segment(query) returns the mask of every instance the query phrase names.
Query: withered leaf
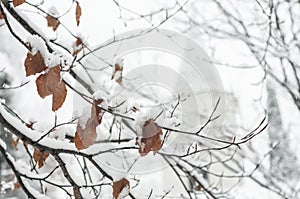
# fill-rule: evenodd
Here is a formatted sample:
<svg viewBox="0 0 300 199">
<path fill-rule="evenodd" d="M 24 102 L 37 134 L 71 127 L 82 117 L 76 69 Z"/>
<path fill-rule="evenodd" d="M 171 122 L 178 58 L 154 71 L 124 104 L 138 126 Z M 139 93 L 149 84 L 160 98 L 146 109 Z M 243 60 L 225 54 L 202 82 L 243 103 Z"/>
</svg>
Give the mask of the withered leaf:
<svg viewBox="0 0 300 199">
<path fill-rule="evenodd" d="M 119 197 L 119 196 L 123 189 L 126 188 L 130 189 L 130 185 L 128 180 L 124 178 L 118 181 L 114 182 L 113 183 L 113 197 L 116 199 L 122 199 L 120 198 Z M 123 198 L 127 197 L 123 195 L 123 197 L 121 198 Z"/>
<path fill-rule="evenodd" d="M 75 43 L 77 47 L 78 46 L 79 46 L 83 44 L 81 39 L 78 37 Z"/>
<path fill-rule="evenodd" d="M 23 146 L 27 149 L 28 149 L 28 143 L 24 141 L 23 142 Z"/>
<path fill-rule="evenodd" d="M 93 103 L 91 111 L 91 116 L 88 120 L 85 126 L 86 127 L 82 127 L 80 123 L 81 118 L 80 117 L 77 126 L 77 132 L 75 133 L 75 137 L 74 139 L 75 145 L 78 150 L 86 149 L 87 148 L 95 143 L 97 137 L 96 128 L 100 123 L 101 125 L 102 117 L 104 113 L 98 105 L 103 101 L 101 100 L 94 100 Z"/>
<path fill-rule="evenodd" d="M 113 71 L 112 78 L 110 79 L 115 79 L 116 82 L 120 84 L 121 84 L 122 80 L 122 75 L 123 67 L 121 66 L 117 63 L 114 65 L 114 69 Z"/>
<path fill-rule="evenodd" d="M 156 125 L 152 119 L 151 119 L 147 121 L 146 122 L 142 128 L 142 137 L 140 140 L 138 137 L 136 142 L 139 146 L 139 152 L 141 156 L 147 155 L 150 151 L 153 151 L 154 154 L 159 151 L 159 150 L 161 147 L 162 141 L 160 136 L 163 134 L 162 131 L 162 129 Z"/>
<path fill-rule="evenodd" d="M 25 65 L 26 76 L 34 75 L 43 71 L 46 70 L 47 67 L 46 67 L 44 59 L 40 52 L 39 51 L 33 55 L 32 54 L 31 52 L 28 52 L 25 61 L 24 65 Z"/>
<path fill-rule="evenodd" d="M 27 125 L 25 126 L 31 129 L 31 130 L 35 130 L 33 128 L 34 123 L 37 123 L 35 122 L 31 122 L 24 124 Z"/>
<path fill-rule="evenodd" d="M 55 111 L 59 109 L 63 104 L 65 100 L 67 94 L 67 90 L 64 82 L 61 81 L 60 74 L 60 67 L 59 65 L 52 68 L 46 73 L 39 76 L 36 81 L 37 89 L 39 95 L 43 98 L 52 94 L 53 95 L 52 102 L 52 111 Z"/>
<path fill-rule="evenodd" d="M 84 136 L 80 136 L 78 132 L 80 132 L 83 130 L 79 131 L 77 130 L 76 134 L 75 132 L 74 142 L 77 149 L 80 150 L 87 148 L 86 146 L 81 139 L 84 139 L 79 137 L 83 137 Z M 93 137 L 92 139 L 94 139 Z"/>
<path fill-rule="evenodd" d="M 78 191 L 74 188 L 73 187 L 74 198 L 77 199 L 81 198 L 79 195 Z"/>
<path fill-rule="evenodd" d="M 14 185 L 14 189 L 20 189 L 21 187 L 22 186 L 18 183 L 20 182 L 15 182 Z"/>
<path fill-rule="evenodd" d="M 53 31 L 57 31 L 56 30 L 60 24 L 60 22 L 55 18 L 49 15 L 46 17 L 46 18 L 48 26 L 48 27 L 52 27 Z"/>
<path fill-rule="evenodd" d="M 0 19 L 4 19 L 4 17 L 1 12 L 0 10 Z"/>
<path fill-rule="evenodd" d="M 17 146 L 19 142 L 20 139 L 18 138 L 14 139 L 12 139 L 11 145 L 17 150 L 18 150 Z"/>
<path fill-rule="evenodd" d="M 33 157 L 36 163 L 38 163 L 38 168 L 42 168 L 40 167 L 44 166 L 45 162 L 49 155 L 49 153 L 47 152 L 42 152 L 40 151 L 36 148 L 35 147 Z"/>
<path fill-rule="evenodd" d="M 13 3 L 14 7 L 18 6 L 24 3 L 26 1 L 24 0 L 13 0 Z"/>
<path fill-rule="evenodd" d="M 82 14 L 82 12 L 80 4 L 76 1 L 76 22 L 78 27 L 80 23 L 80 18 Z"/>
<path fill-rule="evenodd" d="M 202 188 L 201 185 L 196 185 L 195 188 L 196 191 L 201 191 Z"/>
<path fill-rule="evenodd" d="M 75 56 L 83 49 L 83 43 L 81 39 L 79 38 L 78 37 L 75 43 L 75 46 L 74 51 L 72 55 Z"/>
<path fill-rule="evenodd" d="M 136 107 L 134 106 L 130 109 L 134 112 L 136 112 L 140 110 Z"/>
</svg>

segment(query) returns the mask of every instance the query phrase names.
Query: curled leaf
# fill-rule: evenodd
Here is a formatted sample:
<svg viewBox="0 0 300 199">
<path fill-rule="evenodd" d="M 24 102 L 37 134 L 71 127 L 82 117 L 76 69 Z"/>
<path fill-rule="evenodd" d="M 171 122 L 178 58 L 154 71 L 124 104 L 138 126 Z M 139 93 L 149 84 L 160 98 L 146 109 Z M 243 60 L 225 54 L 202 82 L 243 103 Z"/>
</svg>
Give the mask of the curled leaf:
<svg viewBox="0 0 300 199">
<path fill-rule="evenodd" d="M 113 197 L 116 199 L 121 199 L 126 197 L 129 193 L 130 185 L 128 180 L 124 178 L 118 181 L 114 182 L 113 183 Z"/>
<path fill-rule="evenodd" d="M 82 14 L 81 8 L 80 4 L 76 1 L 76 22 L 78 27 L 80 23 L 80 18 Z"/>
<path fill-rule="evenodd" d="M 32 54 L 31 52 L 28 52 L 25 61 L 24 65 L 25 65 L 26 76 L 34 75 L 43 71 L 46 70 L 47 67 L 46 67 L 44 59 L 40 52 L 39 51 L 33 55 Z"/>
<path fill-rule="evenodd" d="M 56 30 L 60 24 L 60 22 L 55 18 L 49 15 L 46 17 L 46 18 L 48 26 L 48 27 L 52 27 L 53 31 L 57 31 Z"/>
<path fill-rule="evenodd" d="M 86 123 L 87 124 L 83 127 L 82 128 L 81 122 L 81 118 L 80 117 L 77 126 L 77 132 L 75 133 L 75 137 L 74 139 L 75 145 L 78 150 L 86 149 L 87 148 L 95 143 L 97 137 L 96 128 L 100 123 L 101 125 L 102 117 L 104 113 L 98 105 L 103 101 L 101 100 L 94 100 L 91 111 L 91 116 Z"/>
<path fill-rule="evenodd" d="M 52 94 L 53 95 L 52 102 L 52 111 L 55 111 L 59 109 L 63 104 L 65 100 L 67 94 L 67 90 L 64 82 L 61 81 L 60 74 L 60 69 L 59 65 L 57 66 L 52 68 L 46 73 L 39 76 L 36 81 L 37 89 L 39 95 L 43 98 Z"/>
<path fill-rule="evenodd" d="M 141 156 L 147 155 L 150 151 L 153 151 L 154 154 L 160 150 L 162 142 L 161 137 L 160 137 L 163 133 L 162 134 L 162 129 L 156 125 L 152 119 L 151 119 L 147 121 L 146 122 L 142 128 L 142 138 L 137 138 L 137 142 L 136 142 L 139 146 L 139 152 Z"/>
<path fill-rule="evenodd" d="M 36 148 L 35 147 L 33 157 L 36 163 L 38 163 L 38 168 L 42 168 L 40 167 L 44 166 L 45 162 L 49 155 L 49 153 L 47 152 L 42 152 L 40 151 Z"/>
</svg>

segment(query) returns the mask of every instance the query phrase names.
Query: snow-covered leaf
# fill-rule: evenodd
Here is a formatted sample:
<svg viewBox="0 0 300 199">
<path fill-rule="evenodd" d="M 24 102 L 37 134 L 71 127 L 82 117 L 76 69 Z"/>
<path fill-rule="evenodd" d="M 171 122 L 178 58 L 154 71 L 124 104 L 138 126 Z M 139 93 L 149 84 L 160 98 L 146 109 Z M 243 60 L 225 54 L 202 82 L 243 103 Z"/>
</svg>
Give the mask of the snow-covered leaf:
<svg viewBox="0 0 300 199">
<path fill-rule="evenodd" d="M 142 127 L 142 136 L 141 138 L 137 138 L 137 142 L 136 142 L 139 146 L 139 152 L 141 156 L 147 155 L 150 151 L 153 151 L 154 153 L 158 152 L 161 147 L 162 141 L 160 136 L 163 134 L 162 131 L 162 129 L 156 125 L 152 119 L 148 120 Z"/>
<path fill-rule="evenodd" d="M 36 148 L 35 147 L 33 157 L 36 163 L 38 163 L 38 168 L 42 168 L 40 167 L 44 166 L 45 162 L 49 155 L 49 153 L 47 152 L 42 152 L 40 151 Z"/>
<path fill-rule="evenodd" d="M 102 117 L 104 113 L 98 105 L 103 101 L 101 100 L 94 100 L 93 103 L 91 111 L 91 115 L 89 119 L 87 121 L 85 125 L 85 126 L 81 124 L 82 121 L 84 116 L 80 117 L 77 126 L 77 132 L 75 133 L 75 137 L 74 139 L 75 145 L 78 150 L 86 149 L 87 148 L 95 143 L 97 137 L 96 128 L 101 122 L 102 121 Z"/>
<path fill-rule="evenodd" d="M 18 6 L 24 3 L 26 1 L 24 0 L 13 0 L 13 3 L 14 7 Z"/>
<path fill-rule="evenodd" d="M 117 83 L 121 84 L 122 80 L 122 74 L 123 68 L 122 64 L 117 63 L 114 65 L 114 69 L 113 71 L 112 78 L 110 79 L 114 79 Z"/>
<path fill-rule="evenodd" d="M 78 37 L 75 43 L 73 53 L 72 55 L 75 56 L 83 49 L 83 45 L 82 40 Z"/>
<path fill-rule="evenodd" d="M 19 142 L 20 138 L 16 138 L 15 140 L 13 137 L 11 144 L 16 150 L 18 149 L 17 146 Z"/>
<path fill-rule="evenodd" d="M 53 31 L 57 31 L 56 30 L 60 24 L 60 22 L 55 18 L 49 15 L 46 17 L 48 27 L 52 27 Z"/>
<path fill-rule="evenodd" d="M 129 193 L 130 185 L 128 180 L 124 178 L 118 181 L 114 182 L 113 183 L 113 197 L 116 199 L 122 199 L 126 197 Z"/>
<path fill-rule="evenodd" d="M 44 59 L 40 52 L 41 51 L 39 51 L 34 54 L 34 55 L 30 52 L 27 53 L 27 57 L 26 57 L 24 65 L 25 65 L 26 76 L 34 75 L 43 71 L 46 70 L 47 67 L 46 67 Z"/>
</svg>

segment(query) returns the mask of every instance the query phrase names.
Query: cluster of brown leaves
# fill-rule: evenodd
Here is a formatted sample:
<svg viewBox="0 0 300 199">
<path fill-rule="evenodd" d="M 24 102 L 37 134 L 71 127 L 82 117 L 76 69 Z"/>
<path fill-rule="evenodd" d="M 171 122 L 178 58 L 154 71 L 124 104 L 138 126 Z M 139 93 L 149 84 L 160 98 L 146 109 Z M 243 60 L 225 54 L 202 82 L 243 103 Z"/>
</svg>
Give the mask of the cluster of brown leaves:
<svg viewBox="0 0 300 199">
<path fill-rule="evenodd" d="M 43 152 L 39 151 L 36 147 L 34 150 L 33 158 L 38 165 L 38 168 L 42 168 L 40 167 L 44 166 L 45 162 L 49 155 L 49 153 L 47 152 Z"/>
<path fill-rule="evenodd" d="M 117 199 L 119 199 L 119 195 L 124 188 L 128 186 L 128 188 L 130 188 L 129 181 L 126 179 L 124 178 L 118 181 L 114 182 L 113 183 L 113 197 Z"/>
<path fill-rule="evenodd" d="M 77 126 L 77 131 L 76 131 L 74 140 L 76 148 L 79 150 L 85 149 L 94 144 L 96 140 L 97 137 L 96 128 L 100 123 L 101 125 L 102 117 L 104 113 L 98 105 L 102 103 L 103 100 L 94 100 L 92 106 L 91 111 L 91 115 L 86 124 L 84 128 L 80 125 L 80 117 Z"/>
<path fill-rule="evenodd" d="M 163 133 L 161 128 L 156 125 L 152 119 L 146 121 L 142 128 L 142 139 L 141 137 L 140 141 L 138 137 L 135 143 L 139 145 L 139 152 L 141 156 L 145 156 L 146 155 L 151 151 L 153 151 L 154 154 L 160 150 L 162 142 L 161 137 L 161 136 Z"/>
<path fill-rule="evenodd" d="M 60 74 L 60 67 L 61 66 L 57 65 L 38 77 L 36 81 L 37 89 L 38 93 L 40 97 L 44 98 L 47 96 L 52 95 L 52 111 L 55 111 L 59 109 L 63 104 L 65 100 L 67 94 L 67 90 L 64 82 L 62 82 Z M 25 60 L 25 66 L 26 76 L 34 75 L 38 73 L 40 73 L 46 70 L 47 68 L 43 57 L 39 51 L 36 54 L 32 55 L 33 54 L 29 51 Z"/>
</svg>

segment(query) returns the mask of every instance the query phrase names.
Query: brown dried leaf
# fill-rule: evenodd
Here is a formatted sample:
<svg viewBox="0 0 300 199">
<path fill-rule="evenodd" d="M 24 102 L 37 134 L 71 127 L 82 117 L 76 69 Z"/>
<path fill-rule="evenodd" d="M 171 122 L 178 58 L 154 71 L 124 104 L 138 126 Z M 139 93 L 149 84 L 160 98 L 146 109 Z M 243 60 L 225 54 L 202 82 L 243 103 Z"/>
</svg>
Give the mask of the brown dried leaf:
<svg viewBox="0 0 300 199">
<path fill-rule="evenodd" d="M 75 46 L 74 51 L 72 55 L 75 56 L 83 49 L 83 43 L 81 39 L 79 38 L 78 37 L 75 43 Z"/>
<path fill-rule="evenodd" d="M 21 187 L 22 186 L 18 183 L 20 182 L 15 182 L 14 185 L 14 189 L 20 189 Z"/>
<path fill-rule="evenodd" d="M 13 0 L 13 4 L 15 8 L 16 7 L 24 3 L 26 1 L 24 0 Z"/>
<path fill-rule="evenodd" d="M 26 76 L 34 75 L 43 71 L 47 68 L 45 64 L 44 59 L 39 51 L 36 54 L 32 55 L 31 52 L 28 52 L 25 61 L 24 65 L 25 65 Z"/>
<path fill-rule="evenodd" d="M 122 80 L 122 75 L 123 67 L 121 66 L 117 63 L 114 65 L 114 70 L 112 76 L 111 80 L 112 79 L 116 79 L 114 80 L 118 83 L 121 84 Z M 116 77 L 117 72 L 118 73 L 120 73 L 120 76 L 118 77 Z"/>
<path fill-rule="evenodd" d="M 153 151 L 154 154 L 159 151 L 161 147 L 162 141 L 160 137 L 163 133 L 162 134 L 162 129 L 156 125 L 152 119 L 151 119 L 147 121 L 142 128 L 142 137 L 139 141 L 138 137 L 136 142 L 139 146 L 139 152 L 141 156 L 147 155 L 150 151 Z"/>
<path fill-rule="evenodd" d="M 19 142 L 20 139 L 18 138 L 14 139 L 12 139 L 11 145 L 17 150 L 18 150 L 17 146 Z"/>
<path fill-rule="evenodd" d="M 49 15 L 46 17 L 46 18 L 48 26 L 48 27 L 52 27 L 53 31 L 57 31 L 56 30 L 60 24 L 60 22 L 55 18 Z"/>
<path fill-rule="evenodd" d="M 26 123 L 25 125 L 32 130 L 35 130 L 33 128 L 33 124 L 37 122 L 28 122 L 30 123 Z"/>
<path fill-rule="evenodd" d="M 113 197 L 117 199 L 119 199 L 119 195 L 122 191 L 124 188 L 128 186 L 128 189 L 130 189 L 130 185 L 128 180 L 124 178 L 118 181 L 114 182 L 113 183 Z M 123 198 L 127 197 L 125 196 L 126 197 L 121 197 Z"/>
<path fill-rule="evenodd" d="M 78 53 L 84 48 L 78 48 L 80 49 L 76 49 L 72 54 L 75 58 L 76 55 L 78 55 Z"/>
<path fill-rule="evenodd" d="M 78 37 L 75 43 L 77 47 L 78 46 L 79 46 L 83 44 L 82 40 Z"/>
<path fill-rule="evenodd" d="M 60 81 L 57 85 L 55 92 L 53 93 L 52 106 L 52 111 L 55 111 L 59 109 L 63 104 L 66 98 L 67 92 L 67 90 L 64 82 Z"/>
<path fill-rule="evenodd" d="M 73 187 L 74 198 L 77 199 L 81 198 L 79 195 L 78 191 L 74 188 Z"/>
<path fill-rule="evenodd" d="M 52 111 L 55 111 L 59 109 L 63 104 L 65 100 L 67 94 L 67 90 L 64 82 L 61 81 L 60 74 L 60 69 L 59 65 L 57 66 L 52 68 L 46 73 L 39 76 L 36 81 L 37 88 L 39 95 L 43 98 L 52 94 L 53 95 L 52 102 Z"/>
<path fill-rule="evenodd" d="M 201 185 L 196 185 L 195 188 L 196 191 L 201 191 L 202 187 Z"/>
<path fill-rule="evenodd" d="M 85 128 L 83 129 L 79 124 L 77 127 L 77 131 L 75 134 L 75 138 L 74 140 L 76 148 L 79 150 L 85 149 L 94 144 L 97 137 L 96 130 L 96 126 L 97 128 L 98 124 L 94 118 L 90 118 L 87 123 Z"/>
<path fill-rule="evenodd" d="M 83 142 L 83 140 L 82 142 L 79 134 L 77 129 L 77 132 L 75 134 L 74 140 L 73 140 L 77 149 L 80 150 L 87 148 Z"/>
<path fill-rule="evenodd" d="M 134 106 L 130 109 L 134 112 L 136 112 L 140 110 Z"/>
<path fill-rule="evenodd" d="M 79 26 L 80 22 L 80 18 L 82 14 L 82 11 L 79 3 L 76 1 L 76 18 L 77 26 Z"/>
<path fill-rule="evenodd" d="M 94 100 L 92 107 L 91 113 L 91 117 L 88 120 L 84 128 L 80 125 L 80 117 L 77 126 L 77 132 L 75 133 L 75 137 L 74 139 L 75 145 L 78 150 L 86 149 L 87 148 L 95 143 L 97 137 L 96 128 L 101 122 L 102 121 L 102 117 L 104 113 L 98 105 L 103 101 L 101 100 Z"/>
<path fill-rule="evenodd" d="M 102 120 L 102 118 L 105 112 L 103 111 L 102 110 L 98 105 L 102 103 L 104 101 L 101 99 L 97 99 L 99 100 L 94 100 L 93 103 L 92 115 L 96 115 L 94 116 L 96 117 L 99 124 L 101 124 Z"/>
<path fill-rule="evenodd" d="M 35 147 L 33 157 L 36 163 L 38 163 L 38 168 L 41 168 L 44 164 L 49 155 L 49 153 L 47 152 L 42 152 L 40 151 L 36 148 Z"/>
<path fill-rule="evenodd" d="M 27 149 L 28 149 L 28 143 L 24 141 L 23 142 L 23 146 Z"/>
<path fill-rule="evenodd" d="M 0 10 L 0 19 L 4 19 L 4 17 L 1 12 Z"/>
</svg>

